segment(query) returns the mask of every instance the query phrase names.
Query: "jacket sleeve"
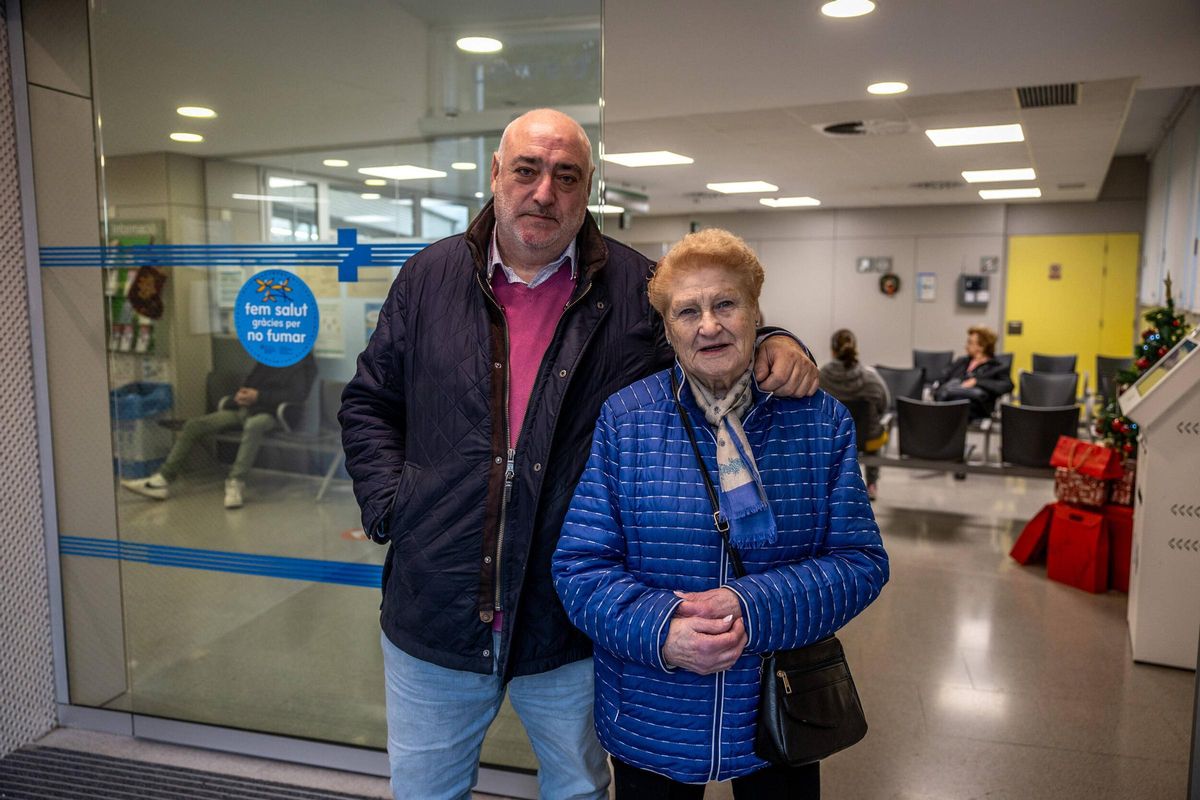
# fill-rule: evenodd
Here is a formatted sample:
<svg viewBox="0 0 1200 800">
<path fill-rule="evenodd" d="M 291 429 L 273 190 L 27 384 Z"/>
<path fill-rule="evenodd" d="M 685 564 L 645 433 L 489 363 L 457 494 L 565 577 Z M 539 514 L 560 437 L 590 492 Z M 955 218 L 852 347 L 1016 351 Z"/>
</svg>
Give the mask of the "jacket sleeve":
<svg viewBox="0 0 1200 800">
<path fill-rule="evenodd" d="M 866 494 L 856 455 L 854 429 L 848 413 L 837 411 L 829 486 L 829 510 L 827 527 L 822 536 L 824 543 L 815 557 L 739 577 L 727 584 L 740 598 L 748 639 L 745 652 L 756 653 L 805 646 L 835 633 L 877 597 L 889 576 L 889 562 Z"/>
<path fill-rule="evenodd" d="M 964 356 L 951 362 L 945 369 L 940 377 L 936 382 L 940 385 L 945 383 L 953 379 L 965 379 L 970 359 L 970 356 Z"/>
<path fill-rule="evenodd" d="M 405 398 L 403 382 L 403 368 L 406 343 L 406 313 L 405 290 L 411 264 L 400 270 L 380 311 L 376 328 L 358 359 L 356 373 L 344 389 L 338 419 L 341 426 L 346 468 L 352 479 L 355 495 L 361 510 L 364 531 L 376 542 L 385 543 L 391 536 L 385 527 L 399 476 L 405 462 Z"/>
<path fill-rule="evenodd" d="M 570 620 L 600 647 L 622 660 L 668 671 L 660 656 L 675 608 L 682 602 L 668 590 L 649 588 L 626 570 L 626 544 L 620 513 L 621 486 L 618 465 L 617 433 L 611 422 L 610 407 L 606 404 L 598 421 L 591 452 L 567 514 L 551 567 L 555 586 Z"/>
<path fill-rule="evenodd" d="M 973 376 L 976 380 L 976 385 L 988 392 L 991 396 L 996 397 L 1012 392 L 1014 387 L 1008 370 L 1005 365 L 993 359 L 978 367 Z"/>
</svg>

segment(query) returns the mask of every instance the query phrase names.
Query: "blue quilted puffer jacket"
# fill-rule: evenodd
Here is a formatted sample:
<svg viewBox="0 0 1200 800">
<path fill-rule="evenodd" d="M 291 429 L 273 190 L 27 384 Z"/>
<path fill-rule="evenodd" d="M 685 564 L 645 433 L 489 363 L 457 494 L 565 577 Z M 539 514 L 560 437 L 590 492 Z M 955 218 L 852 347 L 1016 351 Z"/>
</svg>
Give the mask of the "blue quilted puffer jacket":
<svg viewBox="0 0 1200 800">
<path fill-rule="evenodd" d="M 570 620 L 594 640 L 596 683 L 595 721 L 600 741 L 617 759 L 680 781 L 694 783 L 738 777 L 766 766 L 753 752 L 759 697 L 759 653 L 808 645 L 837 631 L 876 598 L 889 577 L 888 562 L 858 468 L 853 422 L 845 408 L 823 391 L 803 399 L 783 399 L 754 390 L 754 402 L 742 421 L 780 531 L 777 544 L 742 552 L 747 575 L 735 580 L 712 520 L 711 508 L 693 450 L 672 399 L 668 370 L 612 394 L 601 411 L 589 459 L 570 507 L 553 561 L 554 581 Z M 706 676 L 664 666 L 661 655 L 674 610 L 681 601 L 672 591 L 699 592 L 725 585 L 738 595 L 749 641 L 742 656 L 729 671 Z M 691 417 L 706 466 L 717 486 L 715 439 L 677 365 L 682 401 Z"/>
</svg>

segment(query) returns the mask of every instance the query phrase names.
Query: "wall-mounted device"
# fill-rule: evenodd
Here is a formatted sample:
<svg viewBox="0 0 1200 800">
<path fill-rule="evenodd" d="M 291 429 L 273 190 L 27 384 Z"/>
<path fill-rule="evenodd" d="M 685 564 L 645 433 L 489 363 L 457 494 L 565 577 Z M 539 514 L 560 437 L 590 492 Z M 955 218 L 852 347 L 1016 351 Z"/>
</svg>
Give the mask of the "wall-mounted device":
<svg viewBox="0 0 1200 800">
<path fill-rule="evenodd" d="M 960 274 L 958 278 L 958 290 L 957 297 L 959 306 L 966 307 L 982 308 L 987 306 L 990 300 L 989 283 L 989 277 L 984 275 L 974 275 Z"/>
</svg>

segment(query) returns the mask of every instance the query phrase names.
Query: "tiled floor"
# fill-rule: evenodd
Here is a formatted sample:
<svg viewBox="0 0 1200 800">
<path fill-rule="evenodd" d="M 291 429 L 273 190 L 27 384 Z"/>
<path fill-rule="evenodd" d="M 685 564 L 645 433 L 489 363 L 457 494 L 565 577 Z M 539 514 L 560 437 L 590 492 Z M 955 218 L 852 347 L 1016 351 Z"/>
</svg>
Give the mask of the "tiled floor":
<svg viewBox="0 0 1200 800">
<path fill-rule="evenodd" d="M 1020 567 L 1005 555 L 1022 523 L 1051 498 L 1049 482 L 976 476 L 957 482 L 949 475 L 884 469 L 877 512 L 892 565 L 892 580 L 878 601 L 841 633 L 872 729 L 862 743 L 823 764 L 825 797 L 930 800 L 969 798 L 1170 798 L 1185 794 L 1195 673 L 1131 662 L 1122 594 L 1093 595 L 1046 580 L 1044 566 Z M 125 571 L 134 696 L 113 704 L 213 721 L 240 714 L 257 727 L 378 747 L 383 735 L 373 594 L 368 590 L 323 585 L 290 590 L 284 581 L 140 566 Z M 216 480 L 163 504 L 123 497 L 123 522 L 131 539 L 347 561 L 379 558 L 372 545 L 343 536 L 355 523 L 349 494 L 336 489 L 320 507 L 311 503 L 309 491 L 263 480 L 234 520 L 219 505 Z M 269 779 L 386 797 L 383 779 L 353 776 L 117 739 L 104 744 L 131 758 L 143 747 L 156 758 L 185 758 L 187 766 L 209 769 L 267 769 Z M 530 764 L 518 723 L 506 714 L 493 730 L 491 758 Z M 52 735 L 54 745 L 96 747 L 87 734 L 63 730 Z M 729 798 L 729 787 L 713 785 L 708 798 Z M 240 680 L 232 688 L 225 679 L 234 669 Z"/>
</svg>

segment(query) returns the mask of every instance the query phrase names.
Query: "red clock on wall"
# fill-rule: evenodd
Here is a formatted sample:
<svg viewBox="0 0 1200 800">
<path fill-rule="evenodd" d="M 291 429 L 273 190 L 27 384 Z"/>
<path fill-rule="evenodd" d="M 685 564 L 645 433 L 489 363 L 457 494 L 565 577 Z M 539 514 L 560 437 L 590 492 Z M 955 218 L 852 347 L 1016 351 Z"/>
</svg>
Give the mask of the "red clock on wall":
<svg viewBox="0 0 1200 800">
<path fill-rule="evenodd" d="M 900 288 L 900 280 L 898 276 L 892 273 L 888 273 L 881 276 L 879 280 L 879 288 L 882 293 L 887 296 L 893 296 L 897 294 Z"/>
</svg>

